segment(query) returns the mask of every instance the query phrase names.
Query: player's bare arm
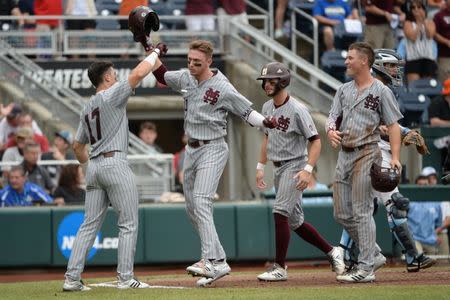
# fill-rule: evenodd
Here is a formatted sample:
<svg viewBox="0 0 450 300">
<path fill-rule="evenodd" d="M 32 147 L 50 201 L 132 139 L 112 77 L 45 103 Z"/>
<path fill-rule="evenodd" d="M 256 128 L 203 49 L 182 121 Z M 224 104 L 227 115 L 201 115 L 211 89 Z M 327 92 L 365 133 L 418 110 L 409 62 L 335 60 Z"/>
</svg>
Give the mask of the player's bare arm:
<svg viewBox="0 0 450 300">
<path fill-rule="evenodd" d="M 73 146 L 74 153 L 78 161 L 82 164 L 86 163 L 88 161 L 89 157 L 87 149 L 86 144 L 83 144 L 77 141 L 74 141 Z"/>
<path fill-rule="evenodd" d="M 147 57 L 142 61 L 133 69 L 128 77 L 128 81 L 131 87 L 134 88 L 150 73 L 158 67 L 159 67 L 161 63 L 157 66 L 157 61 L 159 57 L 165 55 L 167 52 L 167 47 L 164 43 L 159 43 L 150 51 L 146 52 Z"/>
<path fill-rule="evenodd" d="M 329 130 L 327 133 L 327 137 L 332 147 L 336 149 L 341 143 L 343 133 L 337 130 Z"/>
<path fill-rule="evenodd" d="M 302 191 L 306 189 L 311 179 L 312 170 L 314 166 L 315 166 L 320 155 L 321 147 L 321 142 L 318 136 L 314 140 L 310 141 L 308 147 L 308 160 L 307 164 L 304 169 L 298 172 L 294 177 L 297 181 L 296 188 Z"/>
<path fill-rule="evenodd" d="M 401 170 L 401 164 L 399 159 L 400 157 L 401 134 L 401 132 L 400 125 L 396 122 L 388 126 L 389 138 L 391 148 L 392 156 L 391 163 L 391 167 L 396 169 Z"/>
<path fill-rule="evenodd" d="M 258 162 L 256 170 L 256 184 L 257 188 L 261 189 L 265 189 L 267 186 L 265 182 L 264 181 L 264 168 L 267 162 L 267 153 L 266 148 L 267 150 L 268 137 L 269 136 L 265 135 L 264 136 L 261 147 L 260 156 L 259 162 Z"/>
</svg>

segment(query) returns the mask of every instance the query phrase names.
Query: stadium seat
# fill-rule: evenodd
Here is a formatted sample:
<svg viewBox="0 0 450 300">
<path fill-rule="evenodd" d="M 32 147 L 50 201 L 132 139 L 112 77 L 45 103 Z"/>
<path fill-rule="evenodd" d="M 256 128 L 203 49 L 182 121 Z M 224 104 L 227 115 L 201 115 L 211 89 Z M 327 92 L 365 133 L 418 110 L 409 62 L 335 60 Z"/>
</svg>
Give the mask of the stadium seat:
<svg viewBox="0 0 450 300">
<path fill-rule="evenodd" d="M 336 50 L 331 50 L 323 53 L 321 60 L 322 69 L 326 72 L 342 82 L 346 82 L 345 72 L 346 68 L 345 61 L 346 55 L 346 51 Z"/>
<path fill-rule="evenodd" d="M 427 96 L 431 98 L 441 94 L 442 88 L 442 83 L 435 79 L 420 79 L 410 82 L 408 85 L 408 90 L 413 93 L 420 94 Z"/>
<path fill-rule="evenodd" d="M 347 31 L 344 23 L 341 23 L 335 26 L 334 27 L 334 31 L 335 37 L 334 44 L 336 49 L 347 49 L 350 45 L 351 44 L 357 41 L 361 41 L 363 38 L 363 32 L 358 33 L 354 33 L 350 32 Z"/>
<path fill-rule="evenodd" d="M 399 123 L 403 126 L 412 127 L 417 127 L 421 124 L 424 124 L 428 122 L 428 107 L 430 103 L 430 98 L 422 94 L 413 93 L 403 89 L 404 90 L 398 90 L 398 97 L 399 107 L 404 117 Z"/>
<path fill-rule="evenodd" d="M 118 14 L 120 2 L 118 2 L 114 0 L 96 0 L 95 2 L 98 13 L 103 16 L 112 15 L 116 15 Z M 103 30 L 116 30 L 120 29 L 120 26 L 117 20 L 97 20 L 96 29 Z"/>
<path fill-rule="evenodd" d="M 96 7 L 98 12 L 101 13 L 102 10 L 107 10 L 111 12 L 113 13 L 111 14 L 118 14 L 120 3 L 120 1 L 112 0 L 97 0 L 95 1 Z"/>
</svg>

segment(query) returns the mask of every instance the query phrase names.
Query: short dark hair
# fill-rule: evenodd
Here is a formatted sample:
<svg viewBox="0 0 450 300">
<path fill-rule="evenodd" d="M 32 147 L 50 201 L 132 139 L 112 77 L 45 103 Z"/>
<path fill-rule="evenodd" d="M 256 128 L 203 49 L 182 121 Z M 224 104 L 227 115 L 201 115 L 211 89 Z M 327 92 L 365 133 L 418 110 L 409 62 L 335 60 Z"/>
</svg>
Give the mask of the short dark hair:
<svg viewBox="0 0 450 300">
<path fill-rule="evenodd" d="M 368 60 L 368 64 L 369 68 L 371 68 L 375 60 L 375 56 L 373 48 L 367 43 L 363 42 L 354 42 L 356 43 L 352 43 L 349 47 L 349 50 L 355 50 L 363 54 L 363 55 L 367 56 Z"/>
<path fill-rule="evenodd" d="M 95 62 L 90 65 L 88 69 L 88 76 L 90 80 L 94 87 L 98 87 L 103 81 L 103 76 L 108 69 L 115 66 L 114 65 L 113 63 L 109 61 L 98 61 L 100 62 Z"/>
<path fill-rule="evenodd" d="M 148 121 L 144 121 L 144 122 L 140 124 L 140 126 L 139 133 L 140 133 L 144 130 L 146 129 L 149 130 L 157 131 L 157 129 L 156 125 L 152 122 Z"/>
<path fill-rule="evenodd" d="M 12 166 L 9 172 L 10 175 L 12 172 L 16 172 L 16 171 L 20 172 L 23 177 L 24 175 L 25 177 L 26 173 L 22 165 L 15 165 L 17 166 Z"/>
</svg>

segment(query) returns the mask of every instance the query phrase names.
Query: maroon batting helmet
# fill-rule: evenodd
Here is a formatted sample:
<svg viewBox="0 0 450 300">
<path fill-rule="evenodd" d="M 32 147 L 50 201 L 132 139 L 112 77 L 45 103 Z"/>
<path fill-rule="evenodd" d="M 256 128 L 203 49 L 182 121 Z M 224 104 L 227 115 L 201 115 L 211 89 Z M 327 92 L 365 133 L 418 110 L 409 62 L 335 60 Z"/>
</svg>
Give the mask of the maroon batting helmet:
<svg viewBox="0 0 450 300">
<path fill-rule="evenodd" d="M 134 40 L 141 43 L 146 51 L 150 50 L 151 46 L 148 38 L 149 38 L 151 31 L 158 31 L 160 27 L 159 17 L 153 10 L 148 7 L 144 6 L 137 6 L 130 12 L 128 20 L 129 29 L 133 34 Z"/>
<path fill-rule="evenodd" d="M 390 168 L 382 167 L 375 163 L 373 163 L 370 170 L 371 183 L 373 188 L 377 191 L 382 192 L 390 192 L 396 188 L 399 183 L 400 179 L 400 174 L 398 170 Z"/>
<path fill-rule="evenodd" d="M 267 79 L 279 79 L 279 81 L 277 85 L 279 89 L 281 89 L 285 88 L 289 85 L 291 76 L 289 71 L 286 66 L 285 67 L 282 63 L 276 62 L 272 62 L 267 64 L 261 69 L 261 75 L 256 79 L 259 80 L 263 80 L 262 85 L 263 90 L 264 88 L 264 80 Z"/>
</svg>

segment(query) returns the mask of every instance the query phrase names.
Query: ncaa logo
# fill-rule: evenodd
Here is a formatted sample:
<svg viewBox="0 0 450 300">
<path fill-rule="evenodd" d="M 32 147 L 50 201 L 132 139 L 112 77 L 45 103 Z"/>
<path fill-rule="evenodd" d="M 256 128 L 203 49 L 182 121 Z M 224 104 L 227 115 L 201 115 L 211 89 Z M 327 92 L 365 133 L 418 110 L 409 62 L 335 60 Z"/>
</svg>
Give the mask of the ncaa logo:
<svg viewBox="0 0 450 300">
<path fill-rule="evenodd" d="M 63 220 L 60 222 L 57 233 L 57 239 L 58 247 L 61 252 L 65 258 L 69 259 L 73 246 L 77 232 L 83 221 L 84 217 L 84 213 L 80 212 L 74 212 L 65 216 Z M 94 245 L 90 250 L 87 259 L 90 260 L 94 256 L 97 251 L 97 247 Z M 99 232 L 96 238 L 96 243 L 101 237 L 101 233 Z"/>
<path fill-rule="evenodd" d="M 262 69 L 261 74 L 263 76 L 267 74 L 267 67 L 266 67 Z"/>
<path fill-rule="evenodd" d="M 147 15 L 146 14 L 144 11 L 141 15 L 142 19 L 143 18 Z"/>
</svg>

